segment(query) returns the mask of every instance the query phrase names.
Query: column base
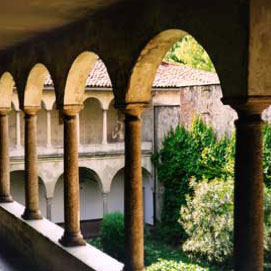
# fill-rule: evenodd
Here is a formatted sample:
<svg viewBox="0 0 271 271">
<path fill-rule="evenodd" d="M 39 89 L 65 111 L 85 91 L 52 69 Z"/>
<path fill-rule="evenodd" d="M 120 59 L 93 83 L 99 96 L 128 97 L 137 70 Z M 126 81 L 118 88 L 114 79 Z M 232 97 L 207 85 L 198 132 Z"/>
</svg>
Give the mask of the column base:
<svg viewBox="0 0 271 271">
<path fill-rule="evenodd" d="M 0 197 L 0 203 L 9 203 L 13 202 L 13 198 L 9 195 L 3 195 L 1 196 Z"/>
<path fill-rule="evenodd" d="M 23 219 L 28 220 L 38 220 L 43 219 L 43 216 L 42 216 L 40 211 L 39 210 L 35 211 L 29 210 L 30 209 L 25 209 L 24 214 L 22 216 Z"/>
<path fill-rule="evenodd" d="M 65 231 L 64 234 L 60 240 L 59 238 L 59 243 L 64 246 L 67 247 L 83 246 L 86 245 L 86 241 L 83 238 L 80 232 L 76 233 L 70 233 Z"/>
</svg>

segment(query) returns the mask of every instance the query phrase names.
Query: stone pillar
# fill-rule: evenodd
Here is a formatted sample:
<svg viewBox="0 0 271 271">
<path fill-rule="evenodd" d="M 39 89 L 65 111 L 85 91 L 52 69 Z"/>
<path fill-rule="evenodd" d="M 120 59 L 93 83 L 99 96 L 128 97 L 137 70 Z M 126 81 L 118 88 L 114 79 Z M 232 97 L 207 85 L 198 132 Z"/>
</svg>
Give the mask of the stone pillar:
<svg viewBox="0 0 271 271">
<path fill-rule="evenodd" d="M 234 270 L 239 271 L 263 271 L 263 180 L 262 125 L 261 114 L 262 110 L 268 105 L 265 104 L 247 104 L 243 105 L 231 105 L 237 111 L 239 119 L 235 121 L 236 129 L 236 156 L 235 161 L 234 214 Z"/>
<path fill-rule="evenodd" d="M 48 148 L 51 148 L 52 147 L 51 134 L 51 113 L 48 109 L 46 112 L 47 124 L 47 142 L 46 144 Z"/>
<path fill-rule="evenodd" d="M 21 134 L 20 119 L 20 111 L 15 111 L 16 113 L 16 148 L 21 148 Z"/>
<path fill-rule="evenodd" d="M 77 105 L 75 106 L 64 106 L 62 110 L 63 111 L 64 127 L 64 206 L 65 228 L 64 234 L 60 241 L 63 246 L 74 246 L 85 245 L 80 229 L 79 204 L 79 181 L 78 158 L 78 150 L 77 127 L 77 113 L 81 110 L 82 106 Z"/>
<path fill-rule="evenodd" d="M 25 211 L 21 218 L 28 220 L 42 219 L 41 213 L 39 209 L 39 198 L 38 175 L 38 168 L 37 145 L 37 116 L 36 114 L 39 109 L 38 107 L 24 107 L 25 119 Z"/>
<path fill-rule="evenodd" d="M 5 109 L 1 108 L 0 111 L 0 202 L 12 202 L 12 198 L 10 194 L 10 170 L 9 151 L 9 144 L 8 123 L 8 115 L 9 109 Z"/>
<path fill-rule="evenodd" d="M 102 144 L 107 144 L 107 110 L 103 109 L 103 133 Z"/>
<path fill-rule="evenodd" d="M 124 210 L 125 216 L 125 244 L 127 253 L 125 266 L 127 271 L 144 271 L 144 235 L 143 206 L 142 183 L 141 154 L 141 120 L 140 118 L 144 108 L 136 104 L 136 107 L 129 108 L 124 110 L 125 116 L 125 187 L 124 192 L 125 206 Z"/>
<path fill-rule="evenodd" d="M 52 198 L 50 197 L 48 198 L 46 198 L 46 218 L 51 221 L 52 219 Z"/>
<path fill-rule="evenodd" d="M 108 215 L 108 193 L 102 193 L 103 203 L 103 218 L 107 213 Z"/>
<path fill-rule="evenodd" d="M 80 146 L 80 117 L 78 112 L 76 116 L 77 131 L 78 146 Z"/>
</svg>

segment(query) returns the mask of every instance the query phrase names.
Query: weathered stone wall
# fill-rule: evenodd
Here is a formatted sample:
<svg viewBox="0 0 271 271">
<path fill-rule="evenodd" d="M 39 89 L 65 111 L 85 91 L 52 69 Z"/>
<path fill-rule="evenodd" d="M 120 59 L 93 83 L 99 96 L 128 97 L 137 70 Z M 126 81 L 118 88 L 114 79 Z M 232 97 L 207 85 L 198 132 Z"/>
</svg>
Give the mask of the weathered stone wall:
<svg viewBox="0 0 271 271">
<path fill-rule="evenodd" d="M 225 105 L 221 102 L 222 94 L 221 85 L 207 85 L 205 86 L 196 86 L 184 87 L 180 88 L 180 124 L 181 124 L 188 128 L 190 127 L 194 117 L 199 116 L 209 125 L 213 127 L 219 137 L 225 135 L 231 135 L 235 128 L 234 126 L 234 122 L 237 118 L 236 112 L 229 106 Z M 271 106 L 263 112 L 262 116 L 263 120 L 271 123 Z"/>
<path fill-rule="evenodd" d="M 211 125 L 214 129 L 219 137 L 225 134 L 231 135 L 234 128 L 234 121 L 237 117 L 236 112 L 229 106 L 224 105 L 221 101 L 222 93 L 220 85 L 207 85 L 205 86 L 200 86 L 182 87 L 180 90 L 180 123 L 186 127 L 189 128 L 195 116 L 200 116 L 204 120 L 206 124 Z"/>
<path fill-rule="evenodd" d="M 167 135 L 171 128 L 175 128 L 180 122 L 180 110 L 179 106 L 173 105 L 175 106 L 166 105 L 162 105 L 164 106 L 156 106 L 154 107 L 155 113 L 154 112 L 155 118 L 155 140 L 156 148 L 158 148 L 159 149 L 165 136 Z"/>
</svg>

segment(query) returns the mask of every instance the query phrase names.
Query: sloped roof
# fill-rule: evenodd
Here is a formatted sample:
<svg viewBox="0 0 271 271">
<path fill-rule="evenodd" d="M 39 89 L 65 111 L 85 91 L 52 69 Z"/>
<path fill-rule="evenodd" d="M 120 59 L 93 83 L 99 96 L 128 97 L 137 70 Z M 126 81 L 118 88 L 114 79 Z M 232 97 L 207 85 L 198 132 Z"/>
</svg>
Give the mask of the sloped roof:
<svg viewBox="0 0 271 271">
<path fill-rule="evenodd" d="M 154 80 L 153 87 L 158 88 L 175 88 L 187 86 L 206 85 L 219 84 L 219 79 L 216 73 L 208 72 L 196 69 L 194 69 L 184 65 L 173 64 L 167 63 L 162 63 L 159 67 L 156 75 Z M 108 88 L 112 87 L 110 79 L 105 66 L 101 60 L 98 60 L 89 75 L 86 82 L 86 87 L 101 87 Z M 45 82 L 45 86 L 54 86 L 49 75 Z"/>
</svg>

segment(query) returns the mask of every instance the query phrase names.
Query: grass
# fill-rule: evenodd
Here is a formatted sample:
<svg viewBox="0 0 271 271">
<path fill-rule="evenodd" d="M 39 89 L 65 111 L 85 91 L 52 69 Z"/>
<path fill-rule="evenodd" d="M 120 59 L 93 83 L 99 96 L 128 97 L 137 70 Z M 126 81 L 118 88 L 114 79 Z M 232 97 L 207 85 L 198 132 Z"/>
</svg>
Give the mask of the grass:
<svg viewBox="0 0 271 271">
<path fill-rule="evenodd" d="M 154 239 L 152 235 L 145 238 L 145 261 L 146 271 L 218 271 L 214 267 L 210 267 L 206 264 L 193 261 L 186 256 L 180 249 L 170 247 L 164 244 L 160 241 Z M 90 244 L 96 247 L 103 251 L 100 238 L 99 237 L 88 241 Z"/>
</svg>

